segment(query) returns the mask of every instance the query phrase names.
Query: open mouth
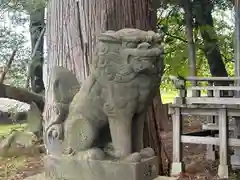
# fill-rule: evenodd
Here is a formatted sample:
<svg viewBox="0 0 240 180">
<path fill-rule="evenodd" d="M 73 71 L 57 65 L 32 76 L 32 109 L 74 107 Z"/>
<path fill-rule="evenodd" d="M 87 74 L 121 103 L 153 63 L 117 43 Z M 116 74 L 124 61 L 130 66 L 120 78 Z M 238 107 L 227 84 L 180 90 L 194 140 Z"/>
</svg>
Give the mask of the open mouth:
<svg viewBox="0 0 240 180">
<path fill-rule="evenodd" d="M 133 68 L 135 72 L 141 72 L 154 68 L 154 65 L 151 63 L 149 58 L 147 59 L 142 59 L 141 57 L 141 61 L 139 58 L 138 61 L 133 64 Z"/>
<path fill-rule="evenodd" d="M 145 59 L 153 59 L 151 58 L 156 57 L 162 54 L 160 53 L 162 52 L 161 49 L 157 48 L 145 49 L 136 49 L 126 48 L 128 49 L 124 49 L 124 53 L 127 54 L 128 54 L 132 56 L 139 57 Z"/>
</svg>

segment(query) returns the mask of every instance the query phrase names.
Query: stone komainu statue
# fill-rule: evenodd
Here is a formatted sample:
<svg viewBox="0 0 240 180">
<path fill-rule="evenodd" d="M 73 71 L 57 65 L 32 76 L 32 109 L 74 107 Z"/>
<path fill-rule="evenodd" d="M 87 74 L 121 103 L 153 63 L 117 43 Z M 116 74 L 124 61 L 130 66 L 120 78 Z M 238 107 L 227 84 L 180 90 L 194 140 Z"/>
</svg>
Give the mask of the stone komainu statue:
<svg viewBox="0 0 240 180">
<path fill-rule="evenodd" d="M 80 88 L 77 83 L 76 77 L 65 69 L 60 67 L 56 67 L 60 73 L 60 77 L 57 73 L 52 74 L 54 81 L 53 85 L 54 89 L 56 105 L 58 109 L 56 118 L 50 118 L 52 119 L 46 129 L 46 141 L 51 142 L 61 141 L 61 148 L 66 150 L 61 152 L 70 153 L 81 158 L 104 159 L 106 156 L 116 158 L 134 161 L 140 160 L 142 156 L 150 155 L 154 155 L 153 149 L 149 148 L 143 149 L 143 134 L 144 120 L 146 117 L 147 108 L 158 90 L 163 72 L 164 67 L 163 60 L 163 49 L 161 46 L 161 39 L 160 35 L 151 31 L 144 31 L 136 29 L 123 29 L 118 31 L 108 31 L 99 35 L 99 41 L 94 59 L 91 63 L 91 73 L 83 83 Z M 73 79 L 71 84 L 66 86 L 67 79 L 65 75 Z M 66 94 L 67 88 L 76 90 Z M 60 98 L 61 93 L 63 97 L 67 95 L 67 98 Z M 79 89 L 77 93 L 76 88 Z"/>
</svg>

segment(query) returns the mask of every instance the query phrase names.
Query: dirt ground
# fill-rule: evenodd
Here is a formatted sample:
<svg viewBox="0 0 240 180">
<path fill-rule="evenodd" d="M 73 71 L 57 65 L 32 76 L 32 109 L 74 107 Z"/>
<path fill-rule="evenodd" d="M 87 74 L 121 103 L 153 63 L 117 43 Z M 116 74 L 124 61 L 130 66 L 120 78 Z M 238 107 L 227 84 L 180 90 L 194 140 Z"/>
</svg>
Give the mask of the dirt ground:
<svg viewBox="0 0 240 180">
<path fill-rule="evenodd" d="M 14 157 L 8 158 L 1 158 L 0 161 L 0 179 L 3 180 L 22 180 L 27 177 L 31 176 L 38 173 L 42 171 L 43 168 L 42 157 L 38 155 L 35 156 L 33 155 L 31 156 Z"/>
<path fill-rule="evenodd" d="M 218 179 L 216 175 L 217 173 L 217 162 L 209 161 L 205 160 L 204 158 L 206 147 L 205 145 L 188 144 L 184 144 L 184 160 L 186 167 L 186 173 L 181 174 L 178 180 L 211 180 Z M 0 159 L 0 180 L 22 180 L 26 177 L 33 175 L 42 171 L 43 169 L 42 157 L 38 155 L 37 156 L 25 157 L 27 156 L 22 157 L 12 158 L 4 158 Z M 168 155 L 171 160 L 172 154 L 172 124 L 170 120 L 161 135 L 162 136 L 162 140 L 166 149 Z M 196 118 L 186 118 L 184 126 L 184 132 L 191 132 L 200 129 L 203 120 L 195 117 Z M 233 172 L 230 179 L 235 180 L 240 179 L 234 176 L 236 176 Z"/>
<path fill-rule="evenodd" d="M 183 158 L 185 164 L 185 168 L 186 172 L 182 174 L 180 174 L 178 179 L 181 180 L 215 180 L 219 179 L 217 176 L 217 172 L 218 162 L 216 161 L 205 160 L 206 149 L 206 145 L 188 144 L 184 144 L 183 147 Z M 197 131 L 201 129 L 201 123 L 206 122 L 207 121 L 203 118 L 197 117 L 185 117 L 184 125 L 184 132 L 192 132 Z M 161 136 L 168 155 L 169 156 L 171 162 L 172 154 L 172 123 L 169 119 L 168 125 L 165 128 L 164 132 L 162 132 Z M 240 176 L 237 176 L 236 172 L 230 172 L 230 176 L 232 176 L 228 179 L 235 180 L 239 180 Z"/>
<path fill-rule="evenodd" d="M 185 165 L 186 171 L 187 172 L 179 175 L 179 180 L 203 180 L 207 179 L 208 180 L 213 180 L 218 178 L 216 176 L 217 172 L 217 162 L 207 161 L 204 158 L 206 147 L 205 145 L 189 144 L 184 144 L 183 147 L 183 154 Z M 172 155 L 172 122 L 168 122 L 168 126 L 166 126 L 164 132 L 162 132 L 161 137 L 166 149 L 167 149 L 168 156 L 171 161 Z M 205 120 L 202 119 L 196 118 L 187 118 L 184 123 L 184 132 L 191 132 L 195 131 L 200 130 L 201 126 L 201 122 Z"/>
</svg>

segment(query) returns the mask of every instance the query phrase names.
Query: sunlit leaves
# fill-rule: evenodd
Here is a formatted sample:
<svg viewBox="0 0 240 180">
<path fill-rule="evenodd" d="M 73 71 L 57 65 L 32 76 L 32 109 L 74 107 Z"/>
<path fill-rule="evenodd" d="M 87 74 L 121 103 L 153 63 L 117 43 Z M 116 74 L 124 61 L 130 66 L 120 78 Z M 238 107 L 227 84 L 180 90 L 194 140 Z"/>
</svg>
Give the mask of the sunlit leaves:
<svg viewBox="0 0 240 180">
<path fill-rule="evenodd" d="M 232 8 L 233 7 L 232 0 L 212 0 L 216 7 L 221 9 L 224 10 L 228 10 Z"/>
<path fill-rule="evenodd" d="M 179 74 L 183 76 L 189 76 L 188 48 L 186 35 L 185 28 L 185 24 L 183 18 L 183 12 L 181 8 L 173 6 L 168 6 L 168 9 L 159 14 L 164 14 L 164 16 L 159 17 L 158 24 L 158 28 L 162 30 L 165 35 L 164 39 L 165 55 L 165 63 L 166 65 L 162 88 L 172 88 L 171 84 L 168 78 L 169 75 L 175 75 Z M 234 24 L 233 20 L 231 17 L 231 5 L 227 1 L 221 0 L 223 1 L 214 2 L 213 0 L 214 10 L 212 13 L 214 20 L 214 29 L 216 32 L 215 38 L 217 39 L 219 48 L 221 52 L 222 56 L 228 72 L 230 76 L 234 75 L 234 58 L 233 54 Z M 194 27 L 194 37 L 196 49 L 196 54 L 197 62 L 196 67 L 198 76 L 210 76 L 209 66 L 208 65 L 207 60 L 203 51 L 204 43 L 199 30 Z M 208 31 L 208 27 L 201 27 L 205 29 L 204 30 Z"/>
<path fill-rule="evenodd" d="M 7 75 L 7 78 L 6 83 L 10 84 L 14 84 L 15 86 L 22 85 L 25 79 L 26 75 L 26 66 L 28 61 L 30 57 L 30 51 L 25 47 L 26 40 L 23 34 L 19 33 L 19 34 L 15 32 L 8 28 L 1 27 L 0 30 L 0 50 L 1 48 L 0 55 L 0 66 L 4 66 L 8 61 L 14 49 L 17 49 L 17 53 L 10 69 Z"/>
<path fill-rule="evenodd" d="M 0 46 L 1 49 L 0 54 L 0 66 L 4 66 L 9 59 L 14 49 L 17 49 L 17 53 L 15 57 L 10 70 L 7 75 L 8 80 L 4 82 L 16 86 L 23 85 L 26 83 L 27 73 L 26 69 L 28 65 L 31 58 L 31 53 L 29 27 L 29 14 L 45 7 L 47 2 L 46 0 L 1 0 L 0 3 Z"/>
<path fill-rule="evenodd" d="M 30 13 L 39 9 L 46 7 L 47 0 L 0 0 L 0 8 L 1 10 L 5 9 L 10 10 L 24 11 Z"/>
<path fill-rule="evenodd" d="M 28 20 L 26 15 L 24 16 L 23 12 L 14 11 L 16 10 L 12 10 L 10 11 L 6 11 L 3 16 L 3 17 L 0 22 L 0 50 L 1 48 L 0 55 L 0 66 L 5 66 L 12 54 L 13 50 L 17 49 L 17 52 L 13 62 L 4 82 L 8 84 L 11 84 L 15 86 L 22 86 L 26 80 L 26 70 L 27 64 L 30 58 L 30 50 L 28 46 L 25 46 L 30 43 L 28 43 L 28 39 L 26 39 L 26 34 L 24 34 L 24 29 L 26 28 L 26 24 Z M 17 21 L 16 17 L 22 19 L 24 19 L 24 21 Z"/>
</svg>

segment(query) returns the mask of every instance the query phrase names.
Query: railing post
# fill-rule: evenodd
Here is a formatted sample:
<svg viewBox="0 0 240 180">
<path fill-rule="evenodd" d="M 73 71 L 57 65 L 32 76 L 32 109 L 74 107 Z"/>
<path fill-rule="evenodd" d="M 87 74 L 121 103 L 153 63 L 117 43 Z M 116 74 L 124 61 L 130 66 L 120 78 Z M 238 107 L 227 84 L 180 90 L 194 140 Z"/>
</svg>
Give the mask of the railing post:
<svg viewBox="0 0 240 180">
<path fill-rule="evenodd" d="M 228 159 L 228 119 L 227 112 L 226 108 L 221 108 L 223 109 L 219 109 L 219 117 L 218 115 L 219 121 L 219 142 L 220 140 L 219 149 L 220 159 L 218 169 L 218 175 L 220 178 L 224 178 L 228 179 L 229 174 Z"/>
<path fill-rule="evenodd" d="M 171 171 L 171 176 L 179 175 L 180 173 L 184 171 L 184 166 L 182 160 L 182 145 L 181 141 L 182 129 L 182 120 L 181 109 L 176 107 L 172 118 L 173 124 L 173 155 Z"/>
</svg>

